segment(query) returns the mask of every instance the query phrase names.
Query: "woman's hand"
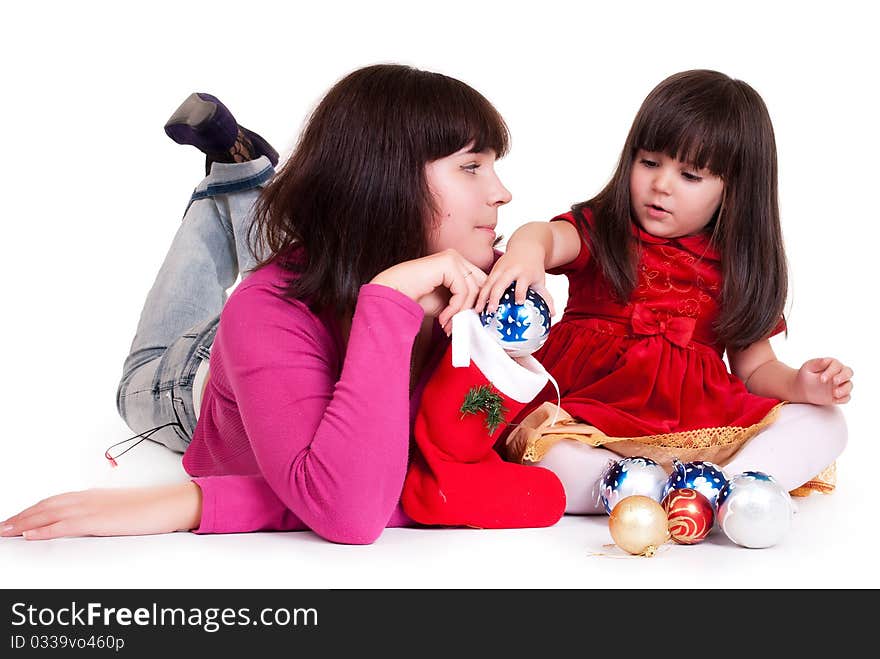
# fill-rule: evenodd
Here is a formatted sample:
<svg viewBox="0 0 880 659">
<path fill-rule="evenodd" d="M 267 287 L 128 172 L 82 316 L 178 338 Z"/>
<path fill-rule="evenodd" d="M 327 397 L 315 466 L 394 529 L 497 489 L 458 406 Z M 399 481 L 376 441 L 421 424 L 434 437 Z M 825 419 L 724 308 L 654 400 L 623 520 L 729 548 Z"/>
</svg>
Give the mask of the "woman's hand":
<svg viewBox="0 0 880 659">
<path fill-rule="evenodd" d="M 10 537 L 22 535 L 29 541 L 71 536 L 101 536 L 146 535 L 172 532 L 197 528 L 201 517 L 201 490 L 193 481 L 179 484 L 141 488 L 107 489 L 93 489 L 62 494 L 48 498 L 0 523 L 0 537 Z"/>
<path fill-rule="evenodd" d="M 452 317 L 463 309 L 473 308 L 478 293 L 486 278 L 486 274 L 478 267 L 466 259 L 455 250 L 448 249 L 438 253 L 396 265 L 378 274 L 370 283 L 388 286 L 401 292 L 420 304 L 427 316 L 436 317 L 448 335 L 451 330 L 448 326 Z"/>
<path fill-rule="evenodd" d="M 834 358 L 818 358 L 806 361 L 796 374 L 796 386 L 802 395 L 802 401 L 818 405 L 841 404 L 847 403 L 851 398 L 853 370 Z"/>
<path fill-rule="evenodd" d="M 552 297 L 546 287 L 545 258 L 545 250 L 539 245 L 533 243 L 521 242 L 516 245 L 509 245 L 506 253 L 499 258 L 485 282 L 476 300 L 476 309 L 494 313 L 497 309 L 502 295 L 512 282 L 516 280 L 515 303 L 522 305 L 525 301 L 529 286 L 544 299 L 548 306 L 551 316 L 555 315 L 555 308 Z"/>
</svg>

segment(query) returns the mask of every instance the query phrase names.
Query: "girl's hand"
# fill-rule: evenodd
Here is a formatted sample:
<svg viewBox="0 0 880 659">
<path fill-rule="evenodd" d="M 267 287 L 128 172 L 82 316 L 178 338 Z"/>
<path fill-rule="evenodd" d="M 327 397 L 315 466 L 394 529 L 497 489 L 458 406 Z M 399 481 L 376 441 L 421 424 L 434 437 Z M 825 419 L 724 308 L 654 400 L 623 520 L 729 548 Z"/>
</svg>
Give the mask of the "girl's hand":
<svg viewBox="0 0 880 659">
<path fill-rule="evenodd" d="M 531 243 L 521 243 L 516 246 L 509 246 L 508 251 L 499 258 L 486 280 L 476 300 L 476 309 L 494 313 L 497 309 L 502 295 L 512 282 L 516 280 L 515 303 L 522 304 L 526 301 L 527 289 L 530 287 L 546 301 L 551 315 L 555 315 L 555 307 L 552 297 L 546 287 L 545 252 L 541 246 Z"/>
<path fill-rule="evenodd" d="M 457 312 L 463 309 L 473 308 L 478 293 L 486 278 L 486 274 L 478 267 L 466 259 L 455 250 L 448 249 L 438 253 L 396 265 L 378 274 L 370 283 L 388 286 L 401 292 L 420 304 L 427 316 L 436 317 L 448 335 L 452 329 L 448 326 L 451 319 Z"/>
<path fill-rule="evenodd" d="M 179 484 L 142 488 L 108 489 L 93 489 L 62 494 L 48 498 L 0 523 L 0 537 L 22 536 L 30 541 L 71 536 L 109 536 L 158 534 L 198 528 L 201 516 L 201 490 L 193 481 Z"/>
<path fill-rule="evenodd" d="M 830 358 L 819 358 L 806 361 L 796 374 L 796 384 L 803 396 L 802 401 L 818 405 L 841 404 L 847 403 L 851 397 L 853 371 L 836 359 Z"/>
</svg>

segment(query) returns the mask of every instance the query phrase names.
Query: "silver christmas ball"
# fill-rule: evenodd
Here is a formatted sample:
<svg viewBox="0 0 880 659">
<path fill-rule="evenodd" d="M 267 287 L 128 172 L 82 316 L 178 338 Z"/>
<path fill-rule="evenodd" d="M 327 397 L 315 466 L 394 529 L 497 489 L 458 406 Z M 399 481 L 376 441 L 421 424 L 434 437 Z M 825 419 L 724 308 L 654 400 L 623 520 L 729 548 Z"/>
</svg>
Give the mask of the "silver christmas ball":
<svg viewBox="0 0 880 659">
<path fill-rule="evenodd" d="M 500 300 L 497 310 L 493 313 L 482 312 L 479 317 L 485 329 L 505 350 L 511 357 L 521 357 L 532 353 L 542 346 L 549 333 L 551 321 L 549 309 L 543 298 L 530 287 L 527 291 L 525 303 L 515 304 L 515 280 L 505 291 Z"/>
<path fill-rule="evenodd" d="M 638 495 L 646 496 L 660 503 L 662 499 L 664 486 L 668 477 L 662 466 L 650 459 L 642 457 L 628 457 L 619 460 L 610 462 L 603 475 L 600 485 L 600 498 L 605 510 L 609 515 L 619 501 L 629 496 Z"/>
<path fill-rule="evenodd" d="M 777 481 L 767 474 L 755 471 L 747 471 L 733 477 L 722 487 L 717 499 L 717 523 L 730 540 L 741 546 L 751 548 L 764 548 L 777 544 L 788 531 L 791 525 L 794 512 L 794 507 L 789 494 Z"/>
</svg>

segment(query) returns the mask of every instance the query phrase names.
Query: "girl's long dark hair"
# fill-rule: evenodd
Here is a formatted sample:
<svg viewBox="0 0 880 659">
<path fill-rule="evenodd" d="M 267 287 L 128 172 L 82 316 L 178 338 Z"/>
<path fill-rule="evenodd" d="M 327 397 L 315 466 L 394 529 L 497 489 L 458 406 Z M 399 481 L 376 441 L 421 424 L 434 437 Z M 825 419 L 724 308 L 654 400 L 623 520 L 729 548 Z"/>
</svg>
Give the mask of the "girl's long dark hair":
<svg viewBox="0 0 880 659">
<path fill-rule="evenodd" d="M 427 254 L 427 235 L 435 210 L 425 176 L 425 163 L 453 154 L 473 142 L 473 152 L 491 149 L 501 158 L 509 148 L 509 132 L 500 114 L 481 94 L 457 79 L 400 65 L 386 64 L 357 69 L 336 83 L 319 103 L 306 123 L 294 152 L 258 198 L 250 241 L 255 254 L 268 254 L 258 265 L 264 265 L 280 255 L 279 264 L 297 275 L 291 279 L 285 294 L 306 301 L 314 308 L 331 308 L 341 314 L 352 312 L 360 286 L 393 265 Z M 304 248 L 296 259 L 287 258 L 297 246 Z"/>
<path fill-rule="evenodd" d="M 746 83 L 712 70 L 694 70 L 675 74 L 660 83 L 647 97 L 635 117 L 612 180 L 595 197 L 572 207 L 588 245 L 619 300 L 628 300 L 637 283 L 637 247 L 631 224 L 635 221 L 630 202 L 630 179 L 634 158 L 639 149 L 662 153 L 701 168 L 707 168 L 725 183 L 721 206 L 707 228 L 712 232 L 712 243 L 721 253 L 723 283 L 720 316 L 716 328 L 721 343 L 740 350 L 769 334 L 783 313 L 787 294 L 787 268 L 778 209 L 777 159 L 774 133 L 767 108 L 758 93 Z M 592 227 L 587 224 L 581 210 L 591 208 L 595 221 Z"/>
</svg>

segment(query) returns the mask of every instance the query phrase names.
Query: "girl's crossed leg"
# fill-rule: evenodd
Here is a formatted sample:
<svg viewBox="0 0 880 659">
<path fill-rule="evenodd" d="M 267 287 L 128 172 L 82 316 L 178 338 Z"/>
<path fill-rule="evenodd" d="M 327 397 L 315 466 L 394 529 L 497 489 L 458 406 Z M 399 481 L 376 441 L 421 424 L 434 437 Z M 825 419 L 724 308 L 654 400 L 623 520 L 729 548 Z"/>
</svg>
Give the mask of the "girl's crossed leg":
<svg viewBox="0 0 880 659">
<path fill-rule="evenodd" d="M 788 404 L 782 407 L 775 422 L 746 443 L 732 459 L 721 466 L 728 477 L 749 470 L 761 471 L 772 476 L 788 491 L 793 490 L 811 479 L 836 460 L 846 446 L 848 434 L 844 415 L 838 407 L 803 404 Z M 620 456 L 606 449 L 593 447 L 574 440 L 564 440 L 555 444 L 538 464 L 554 472 L 562 481 L 567 499 L 566 514 L 604 514 L 604 508 L 599 498 L 599 482 L 609 462 L 619 460 Z"/>
</svg>

